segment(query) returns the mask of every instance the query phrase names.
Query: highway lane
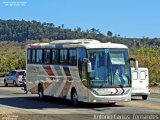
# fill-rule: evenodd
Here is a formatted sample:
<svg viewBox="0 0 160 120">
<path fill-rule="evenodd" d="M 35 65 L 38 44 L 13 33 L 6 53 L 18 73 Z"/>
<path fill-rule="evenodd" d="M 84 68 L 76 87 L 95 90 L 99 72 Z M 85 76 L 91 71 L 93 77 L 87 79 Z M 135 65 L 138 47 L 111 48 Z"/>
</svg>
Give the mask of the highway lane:
<svg viewBox="0 0 160 120">
<path fill-rule="evenodd" d="M 0 83 L 0 108 L 3 109 L 7 109 L 6 113 L 10 113 L 10 111 L 14 113 L 18 114 L 22 113 L 24 115 L 20 115 L 19 114 L 20 118 L 24 119 L 32 116 L 28 115 L 28 114 L 32 114 L 33 119 L 35 117 L 41 119 L 45 116 L 46 119 L 52 119 L 52 118 L 64 120 L 62 119 L 70 119 L 74 118 L 81 119 L 95 119 L 96 117 L 95 115 L 105 114 L 108 115 L 112 115 L 119 114 L 123 115 L 127 114 L 131 115 L 138 114 L 160 114 L 160 95 L 158 94 L 151 94 L 148 100 L 143 101 L 141 97 L 134 97 L 131 102 L 129 102 L 117 103 L 116 105 L 96 104 L 79 104 L 81 105 L 77 107 L 71 106 L 70 101 L 59 99 L 58 99 L 47 97 L 46 100 L 42 101 L 39 100 L 37 95 L 31 94 L 30 93 L 26 94 L 21 90 L 21 87 L 4 87 L 2 83 Z"/>
</svg>

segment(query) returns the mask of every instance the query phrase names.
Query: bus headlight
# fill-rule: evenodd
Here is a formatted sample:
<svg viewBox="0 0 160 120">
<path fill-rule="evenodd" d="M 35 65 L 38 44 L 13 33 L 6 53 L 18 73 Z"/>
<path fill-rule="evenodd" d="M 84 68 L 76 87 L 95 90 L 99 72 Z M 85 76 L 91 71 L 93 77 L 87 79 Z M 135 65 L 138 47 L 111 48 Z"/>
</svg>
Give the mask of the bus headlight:
<svg viewBox="0 0 160 120">
<path fill-rule="evenodd" d="M 100 94 L 96 91 L 92 89 L 91 91 L 95 94 L 98 95 Z"/>
</svg>

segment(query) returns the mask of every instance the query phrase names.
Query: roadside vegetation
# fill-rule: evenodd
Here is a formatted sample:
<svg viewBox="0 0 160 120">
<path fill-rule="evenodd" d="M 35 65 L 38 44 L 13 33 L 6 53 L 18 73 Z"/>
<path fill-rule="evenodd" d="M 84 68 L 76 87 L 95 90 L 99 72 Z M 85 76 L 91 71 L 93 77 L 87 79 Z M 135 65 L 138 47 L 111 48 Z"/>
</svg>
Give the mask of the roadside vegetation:
<svg viewBox="0 0 160 120">
<path fill-rule="evenodd" d="M 120 34 L 113 34 L 110 30 L 106 31 L 106 34 L 102 34 L 98 29 L 94 28 L 89 29 L 87 30 L 83 30 L 79 27 L 78 27 L 74 29 L 65 28 L 64 24 L 60 25 L 61 26 L 56 26 L 52 23 L 44 23 L 38 22 L 34 20 L 33 21 L 17 20 L 0 20 L 0 76 L 4 76 L 8 71 L 16 69 L 25 69 L 25 48 L 26 44 L 30 43 L 41 42 L 49 42 L 55 40 L 64 39 L 62 40 L 69 39 L 78 39 L 83 38 L 92 39 L 96 39 L 102 42 L 111 42 L 124 44 L 128 46 L 130 50 L 130 53 L 131 57 L 134 57 L 138 59 L 139 63 L 139 67 L 147 67 L 149 70 L 149 74 L 150 82 L 155 83 L 160 83 L 160 46 L 160 38 L 153 38 L 151 39 L 147 37 L 139 38 L 129 38 L 123 37 L 122 38 Z"/>
<path fill-rule="evenodd" d="M 155 84 L 160 83 L 160 47 L 158 46 L 142 46 L 138 48 L 135 48 L 131 49 L 131 56 L 137 58 L 137 59 L 139 63 L 139 67 L 147 67 L 149 70 L 149 78 L 151 83 Z"/>
<path fill-rule="evenodd" d="M 22 48 L 22 45 L 18 43 L 12 42 L 0 42 L 0 76 L 4 76 L 8 71 L 16 69 L 25 69 L 25 50 L 26 49 Z"/>
</svg>

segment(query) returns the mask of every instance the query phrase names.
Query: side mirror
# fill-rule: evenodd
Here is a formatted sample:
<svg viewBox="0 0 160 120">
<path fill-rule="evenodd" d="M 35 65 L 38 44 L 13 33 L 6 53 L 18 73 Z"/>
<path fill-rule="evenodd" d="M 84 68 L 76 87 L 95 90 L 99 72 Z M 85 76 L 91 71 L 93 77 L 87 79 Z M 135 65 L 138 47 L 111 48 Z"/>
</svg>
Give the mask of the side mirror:
<svg viewBox="0 0 160 120">
<path fill-rule="evenodd" d="M 138 61 L 134 58 L 129 58 L 129 62 L 132 61 L 134 61 L 134 66 L 135 70 L 138 70 Z"/>
<path fill-rule="evenodd" d="M 92 70 L 92 66 L 90 61 L 88 61 L 87 64 L 87 72 L 91 72 Z"/>
<path fill-rule="evenodd" d="M 87 72 L 92 72 L 92 66 L 90 60 L 87 58 L 83 58 L 83 62 L 86 63 L 87 63 Z"/>
<path fill-rule="evenodd" d="M 135 70 L 138 70 L 138 61 L 136 59 L 135 64 Z"/>
</svg>

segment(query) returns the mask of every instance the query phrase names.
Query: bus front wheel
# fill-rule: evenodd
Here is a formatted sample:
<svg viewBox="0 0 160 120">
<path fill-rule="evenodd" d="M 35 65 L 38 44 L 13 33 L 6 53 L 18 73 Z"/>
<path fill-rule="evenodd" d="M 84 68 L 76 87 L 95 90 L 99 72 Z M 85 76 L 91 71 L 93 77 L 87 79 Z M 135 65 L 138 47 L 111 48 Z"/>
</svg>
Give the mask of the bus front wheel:
<svg viewBox="0 0 160 120">
<path fill-rule="evenodd" d="M 77 93 L 75 89 L 73 89 L 71 93 L 71 98 L 72 104 L 76 106 L 77 104 L 78 106 L 78 97 Z"/>
</svg>

